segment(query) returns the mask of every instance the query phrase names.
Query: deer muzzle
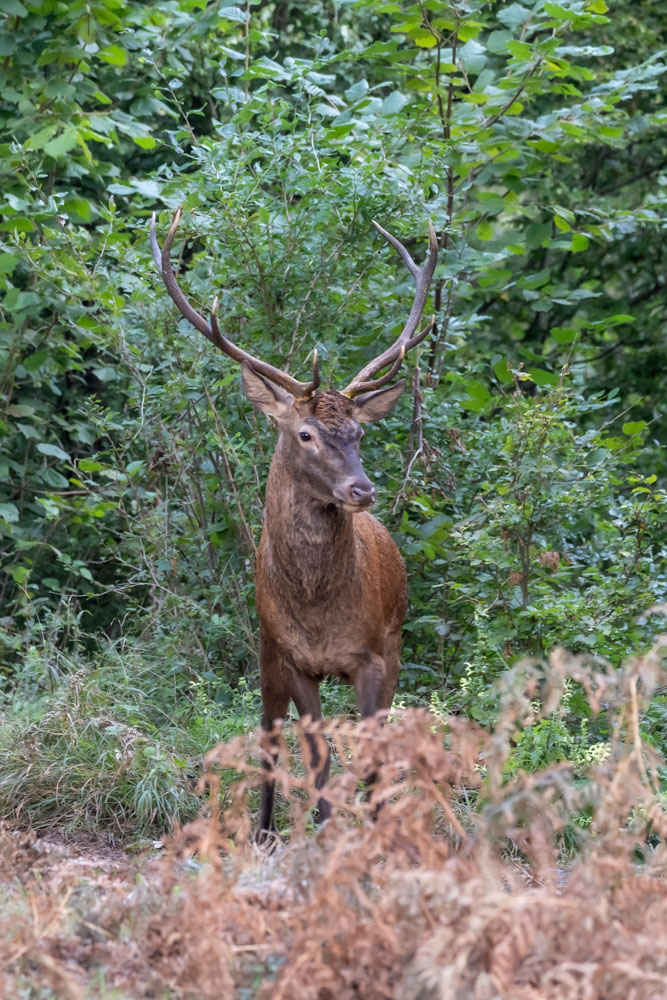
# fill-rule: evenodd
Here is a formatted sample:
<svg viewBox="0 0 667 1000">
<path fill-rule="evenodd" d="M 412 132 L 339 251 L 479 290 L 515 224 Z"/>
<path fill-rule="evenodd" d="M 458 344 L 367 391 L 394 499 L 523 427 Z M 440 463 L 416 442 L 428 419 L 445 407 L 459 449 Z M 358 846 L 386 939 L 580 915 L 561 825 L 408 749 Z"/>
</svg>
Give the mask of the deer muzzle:
<svg viewBox="0 0 667 1000">
<path fill-rule="evenodd" d="M 366 476 L 352 478 L 346 481 L 335 495 L 341 502 L 344 508 L 349 512 L 354 512 L 368 508 L 375 502 L 376 496 L 376 491 L 374 486 Z"/>
</svg>

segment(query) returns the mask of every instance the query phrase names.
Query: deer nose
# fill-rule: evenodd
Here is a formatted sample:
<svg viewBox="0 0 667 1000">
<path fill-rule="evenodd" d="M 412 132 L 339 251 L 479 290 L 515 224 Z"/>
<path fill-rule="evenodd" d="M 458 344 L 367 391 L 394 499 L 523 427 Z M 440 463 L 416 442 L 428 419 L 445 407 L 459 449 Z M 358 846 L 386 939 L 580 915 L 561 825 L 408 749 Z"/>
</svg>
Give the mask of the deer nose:
<svg viewBox="0 0 667 1000">
<path fill-rule="evenodd" d="M 364 481 L 359 481 L 351 483 L 348 487 L 348 494 L 352 503 L 357 504 L 373 504 L 376 498 L 376 492 L 369 480 Z"/>
</svg>

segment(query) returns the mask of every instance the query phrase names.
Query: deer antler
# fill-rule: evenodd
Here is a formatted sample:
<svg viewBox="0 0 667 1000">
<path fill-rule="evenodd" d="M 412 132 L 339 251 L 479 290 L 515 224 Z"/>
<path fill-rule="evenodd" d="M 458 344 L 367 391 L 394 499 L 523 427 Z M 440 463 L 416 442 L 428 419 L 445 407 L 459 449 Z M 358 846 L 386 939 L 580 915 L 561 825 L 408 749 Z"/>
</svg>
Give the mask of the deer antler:
<svg viewBox="0 0 667 1000">
<path fill-rule="evenodd" d="M 418 268 L 406 248 L 391 234 L 374 221 L 374 226 L 396 250 L 415 280 L 415 294 L 412 307 L 405 325 L 396 341 L 386 350 L 365 366 L 343 391 L 344 395 L 353 398 L 363 392 L 380 388 L 388 383 L 396 374 L 406 353 L 423 340 L 434 326 L 435 317 L 419 332 L 415 333 L 421 319 L 437 261 L 438 248 L 436 234 L 432 224 L 429 219 L 429 253 L 426 262 L 422 268 Z M 374 377 L 388 365 L 392 366 L 389 371 L 378 379 Z"/>
<path fill-rule="evenodd" d="M 313 378 L 311 382 L 303 383 L 293 378 L 288 374 L 253 356 L 237 346 L 220 332 L 217 317 L 217 297 L 212 306 L 210 323 L 192 306 L 179 286 L 171 264 L 171 248 L 182 214 L 180 205 L 174 216 L 162 249 L 159 247 L 156 231 L 156 216 L 153 212 L 150 229 L 150 244 L 156 266 L 170 296 L 184 317 L 217 347 L 237 362 L 246 362 L 259 374 L 287 390 L 299 400 L 309 399 L 319 386 L 320 380 L 317 364 L 317 352 L 313 352 Z"/>
</svg>

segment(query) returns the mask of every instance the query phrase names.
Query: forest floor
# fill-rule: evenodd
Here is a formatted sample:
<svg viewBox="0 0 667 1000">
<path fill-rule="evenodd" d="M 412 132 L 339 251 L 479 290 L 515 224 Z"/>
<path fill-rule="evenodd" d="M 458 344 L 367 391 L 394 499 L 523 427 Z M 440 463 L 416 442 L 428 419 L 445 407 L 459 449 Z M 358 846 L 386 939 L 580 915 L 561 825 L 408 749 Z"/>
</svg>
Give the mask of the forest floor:
<svg viewBox="0 0 667 1000">
<path fill-rule="evenodd" d="M 82 1000 L 96 984 L 99 995 L 126 995 L 104 992 L 113 988 L 120 970 L 111 958 L 121 959 L 122 941 L 129 945 L 127 918 L 133 911 L 137 917 L 143 900 L 158 888 L 160 880 L 158 868 L 159 847 L 158 843 L 138 853 L 131 853 L 97 839 L 65 840 L 55 834 L 41 837 L 5 825 L 0 832 L 0 892 L 1 896 L 0 991 L 4 997 L 32 996 L 37 989 L 50 988 L 52 995 L 73 1000 Z"/>
</svg>

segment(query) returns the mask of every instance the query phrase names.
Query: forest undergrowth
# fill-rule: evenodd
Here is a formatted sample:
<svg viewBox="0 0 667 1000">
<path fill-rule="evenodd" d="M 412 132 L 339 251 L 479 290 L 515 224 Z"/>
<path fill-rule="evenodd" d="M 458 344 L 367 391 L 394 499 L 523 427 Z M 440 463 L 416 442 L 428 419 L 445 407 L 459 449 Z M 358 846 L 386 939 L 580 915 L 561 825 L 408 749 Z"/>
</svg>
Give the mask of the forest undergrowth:
<svg viewBox="0 0 667 1000">
<path fill-rule="evenodd" d="M 632 658 L 622 670 L 557 649 L 546 663 L 523 662 L 505 679 L 497 723 L 490 732 L 463 718 L 441 719 L 425 709 L 405 709 L 383 727 L 376 720 L 308 723 L 278 735 L 282 752 L 276 771 L 286 832 L 269 852 L 252 844 L 253 811 L 261 775 L 261 734 L 239 735 L 207 754 L 200 818 L 174 832 L 163 850 L 135 858 L 114 848 L 58 842 L 4 826 L 0 835 L 3 881 L 0 991 L 6 997 L 123 998 L 226 998 L 420 1000 L 515 998 L 521 1000 L 656 1000 L 663 997 L 667 975 L 666 803 L 658 781 L 663 759 L 642 737 L 641 717 L 648 700 L 663 685 L 667 636 L 660 637 L 645 655 Z M 607 718 L 609 740 L 587 763 L 559 762 L 530 774 L 508 766 L 522 733 L 554 718 L 571 685 L 581 688 L 594 715 Z M 300 762 L 307 757 L 306 731 L 332 743 L 338 766 L 327 788 L 334 816 L 323 828 L 313 828 L 312 810 L 317 794 Z M 364 792 L 364 776 L 377 769 L 378 781 Z"/>
</svg>

